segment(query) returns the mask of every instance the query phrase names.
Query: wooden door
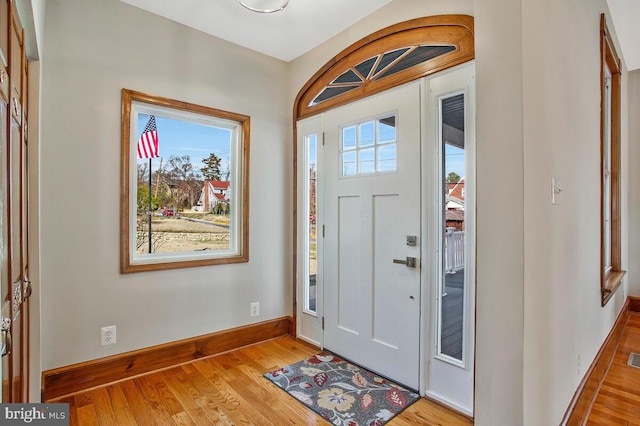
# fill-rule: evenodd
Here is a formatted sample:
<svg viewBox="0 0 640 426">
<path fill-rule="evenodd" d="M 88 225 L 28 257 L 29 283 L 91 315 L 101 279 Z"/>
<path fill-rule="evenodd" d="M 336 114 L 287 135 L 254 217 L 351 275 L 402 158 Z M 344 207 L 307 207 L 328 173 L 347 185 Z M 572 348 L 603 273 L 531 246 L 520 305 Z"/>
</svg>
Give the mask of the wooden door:
<svg viewBox="0 0 640 426">
<path fill-rule="evenodd" d="M 26 76 L 27 68 L 24 49 L 24 33 L 19 21 L 13 2 L 0 0 L 0 8 L 8 7 L 7 24 L 4 28 L 8 31 L 6 56 L 2 51 L 2 62 L 8 61 L 8 83 L 2 85 L 4 98 L 0 105 L 0 122 L 3 126 L 0 139 L 3 143 L 5 157 L 3 174 L 6 193 L 3 203 L 3 237 L 3 264 L 6 264 L 6 271 L 2 275 L 2 342 L 4 347 L 2 367 L 3 387 L 3 402 L 28 402 L 29 364 L 29 298 L 31 290 L 28 274 L 28 248 L 27 243 L 28 221 L 27 140 L 25 136 L 26 116 L 23 108 L 26 84 Z M 4 42 L 0 36 L 0 45 Z M 0 11 L 0 19 L 4 15 Z M 4 31 L 0 26 L 0 32 Z"/>
<path fill-rule="evenodd" d="M 3 64 L 0 63 L 0 192 L 0 294 L 0 352 L 2 356 L 0 365 L 2 380 L 2 402 L 9 402 L 11 393 L 10 358 L 11 294 L 11 282 L 9 272 L 9 226 L 10 222 L 9 217 L 8 177 L 9 163 L 9 157 L 8 153 L 9 147 L 7 135 L 9 90 L 8 75 Z"/>
</svg>

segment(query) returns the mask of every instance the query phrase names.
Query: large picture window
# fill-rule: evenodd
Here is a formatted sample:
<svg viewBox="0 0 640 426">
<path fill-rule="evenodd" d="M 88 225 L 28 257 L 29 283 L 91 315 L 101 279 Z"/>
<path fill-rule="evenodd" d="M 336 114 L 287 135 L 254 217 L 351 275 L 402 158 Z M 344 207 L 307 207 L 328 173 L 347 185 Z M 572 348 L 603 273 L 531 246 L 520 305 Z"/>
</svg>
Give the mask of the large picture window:
<svg viewBox="0 0 640 426">
<path fill-rule="evenodd" d="M 124 89 L 122 93 L 122 165 L 121 188 L 121 269 L 122 273 L 248 261 L 248 186 L 249 116 L 147 95 Z"/>
<path fill-rule="evenodd" d="M 620 104 L 621 82 L 621 64 L 606 24 L 605 15 L 601 14 L 600 31 L 601 67 L 600 73 L 601 93 L 601 221 L 601 285 L 602 305 L 604 306 L 620 285 L 625 274 L 621 267 L 621 222 L 620 185 L 621 181 L 620 138 L 621 115 Z"/>
</svg>

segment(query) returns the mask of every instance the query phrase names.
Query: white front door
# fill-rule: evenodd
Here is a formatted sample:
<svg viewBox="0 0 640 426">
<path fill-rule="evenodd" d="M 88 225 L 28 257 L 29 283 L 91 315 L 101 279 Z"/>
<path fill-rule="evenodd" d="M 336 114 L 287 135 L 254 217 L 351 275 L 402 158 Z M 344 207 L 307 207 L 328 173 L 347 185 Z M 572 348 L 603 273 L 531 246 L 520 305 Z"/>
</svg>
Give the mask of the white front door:
<svg viewBox="0 0 640 426">
<path fill-rule="evenodd" d="M 421 119 L 420 82 L 414 82 L 327 112 L 324 118 L 325 143 L 324 240 L 324 347 L 372 370 L 414 389 L 419 389 L 420 344 L 421 216 L 420 151 Z"/>
</svg>

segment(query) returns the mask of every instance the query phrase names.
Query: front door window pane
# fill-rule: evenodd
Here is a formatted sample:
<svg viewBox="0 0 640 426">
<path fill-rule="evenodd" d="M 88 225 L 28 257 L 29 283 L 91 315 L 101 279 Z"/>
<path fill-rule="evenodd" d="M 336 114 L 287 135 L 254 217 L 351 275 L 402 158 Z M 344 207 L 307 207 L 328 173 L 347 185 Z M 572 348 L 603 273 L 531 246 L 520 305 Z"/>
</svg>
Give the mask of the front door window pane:
<svg viewBox="0 0 640 426">
<path fill-rule="evenodd" d="M 395 115 L 392 115 L 347 126 L 342 128 L 342 137 L 340 158 L 341 164 L 341 176 L 350 176 L 395 171 L 397 167 L 397 158 L 398 146 Z"/>
</svg>

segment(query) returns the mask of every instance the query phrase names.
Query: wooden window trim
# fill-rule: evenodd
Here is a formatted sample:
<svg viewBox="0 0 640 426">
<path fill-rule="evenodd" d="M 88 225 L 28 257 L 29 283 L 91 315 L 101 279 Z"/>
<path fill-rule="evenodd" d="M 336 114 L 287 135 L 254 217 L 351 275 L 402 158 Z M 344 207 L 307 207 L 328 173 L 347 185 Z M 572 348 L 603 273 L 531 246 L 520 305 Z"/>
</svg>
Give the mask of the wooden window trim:
<svg viewBox="0 0 640 426">
<path fill-rule="evenodd" d="M 246 115 L 225 111 L 209 107 L 152 95 L 122 88 L 121 133 L 121 157 L 120 228 L 120 273 L 142 272 L 235 263 L 245 263 L 249 261 L 249 174 L 250 140 L 250 117 Z M 132 142 L 130 131 L 132 102 L 138 102 L 156 106 L 220 118 L 238 122 L 242 130 L 242 146 L 238 160 L 238 165 L 241 169 L 238 193 L 242 224 L 238 234 L 239 243 L 238 248 L 240 252 L 233 255 L 190 260 L 181 258 L 171 261 L 132 263 L 132 255 L 130 241 L 132 230 L 130 224 L 131 207 L 130 202 L 130 176 L 132 164 L 131 147 Z"/>
<path fill-rule="evenodd" d="M 601 280 L 601 303 L 604 307 L 619 287 L 626 273 L 621 267 L 621 199 L 620 195 L 621 181 L 621 63 L 607 27 L 605 15 L 601 13 L 600 26 L 600 49 L 601 59 L 600 78 L 601 112 L 600 124 L 601 170 L 604 166 L 605 156 L 605 134 L 607 127 L 605 123 L 605 70 L 607 66 L 611 72 L 611 105 L 609 129 L 610 133 L 611 159 L 611 192 L 610 201 L 611 211 L 610 215 L 611 225 L 610 245 L 611 255 L 611 270 L 605 274 L 605 236 L 603 211 L 605 206 L 604 187 L 605 183 L 603 173 L 601 175 L 601 263 L 600 268 Z"/>
<path fill-rule="evenodd" d="M 369 35 L 345 49 L 324 65 L 305 85 L 299 92 L 295 102 L 294 115 L 296 121 L 363 98 L 474 59 L 474 24 L 473 17 L 465 15 L 441 15 L 429 17 L 419 18 L 393 25 Z M 336 78 L 352 67 L 376 55 L 416 44 L 433 45 L 451 45 L 455 47 L 454 51 L 434 58 L 379 80 L 367 80 L 362 87 L 315 105 L 310 105 L 318 94 Z"/>
</svg>

